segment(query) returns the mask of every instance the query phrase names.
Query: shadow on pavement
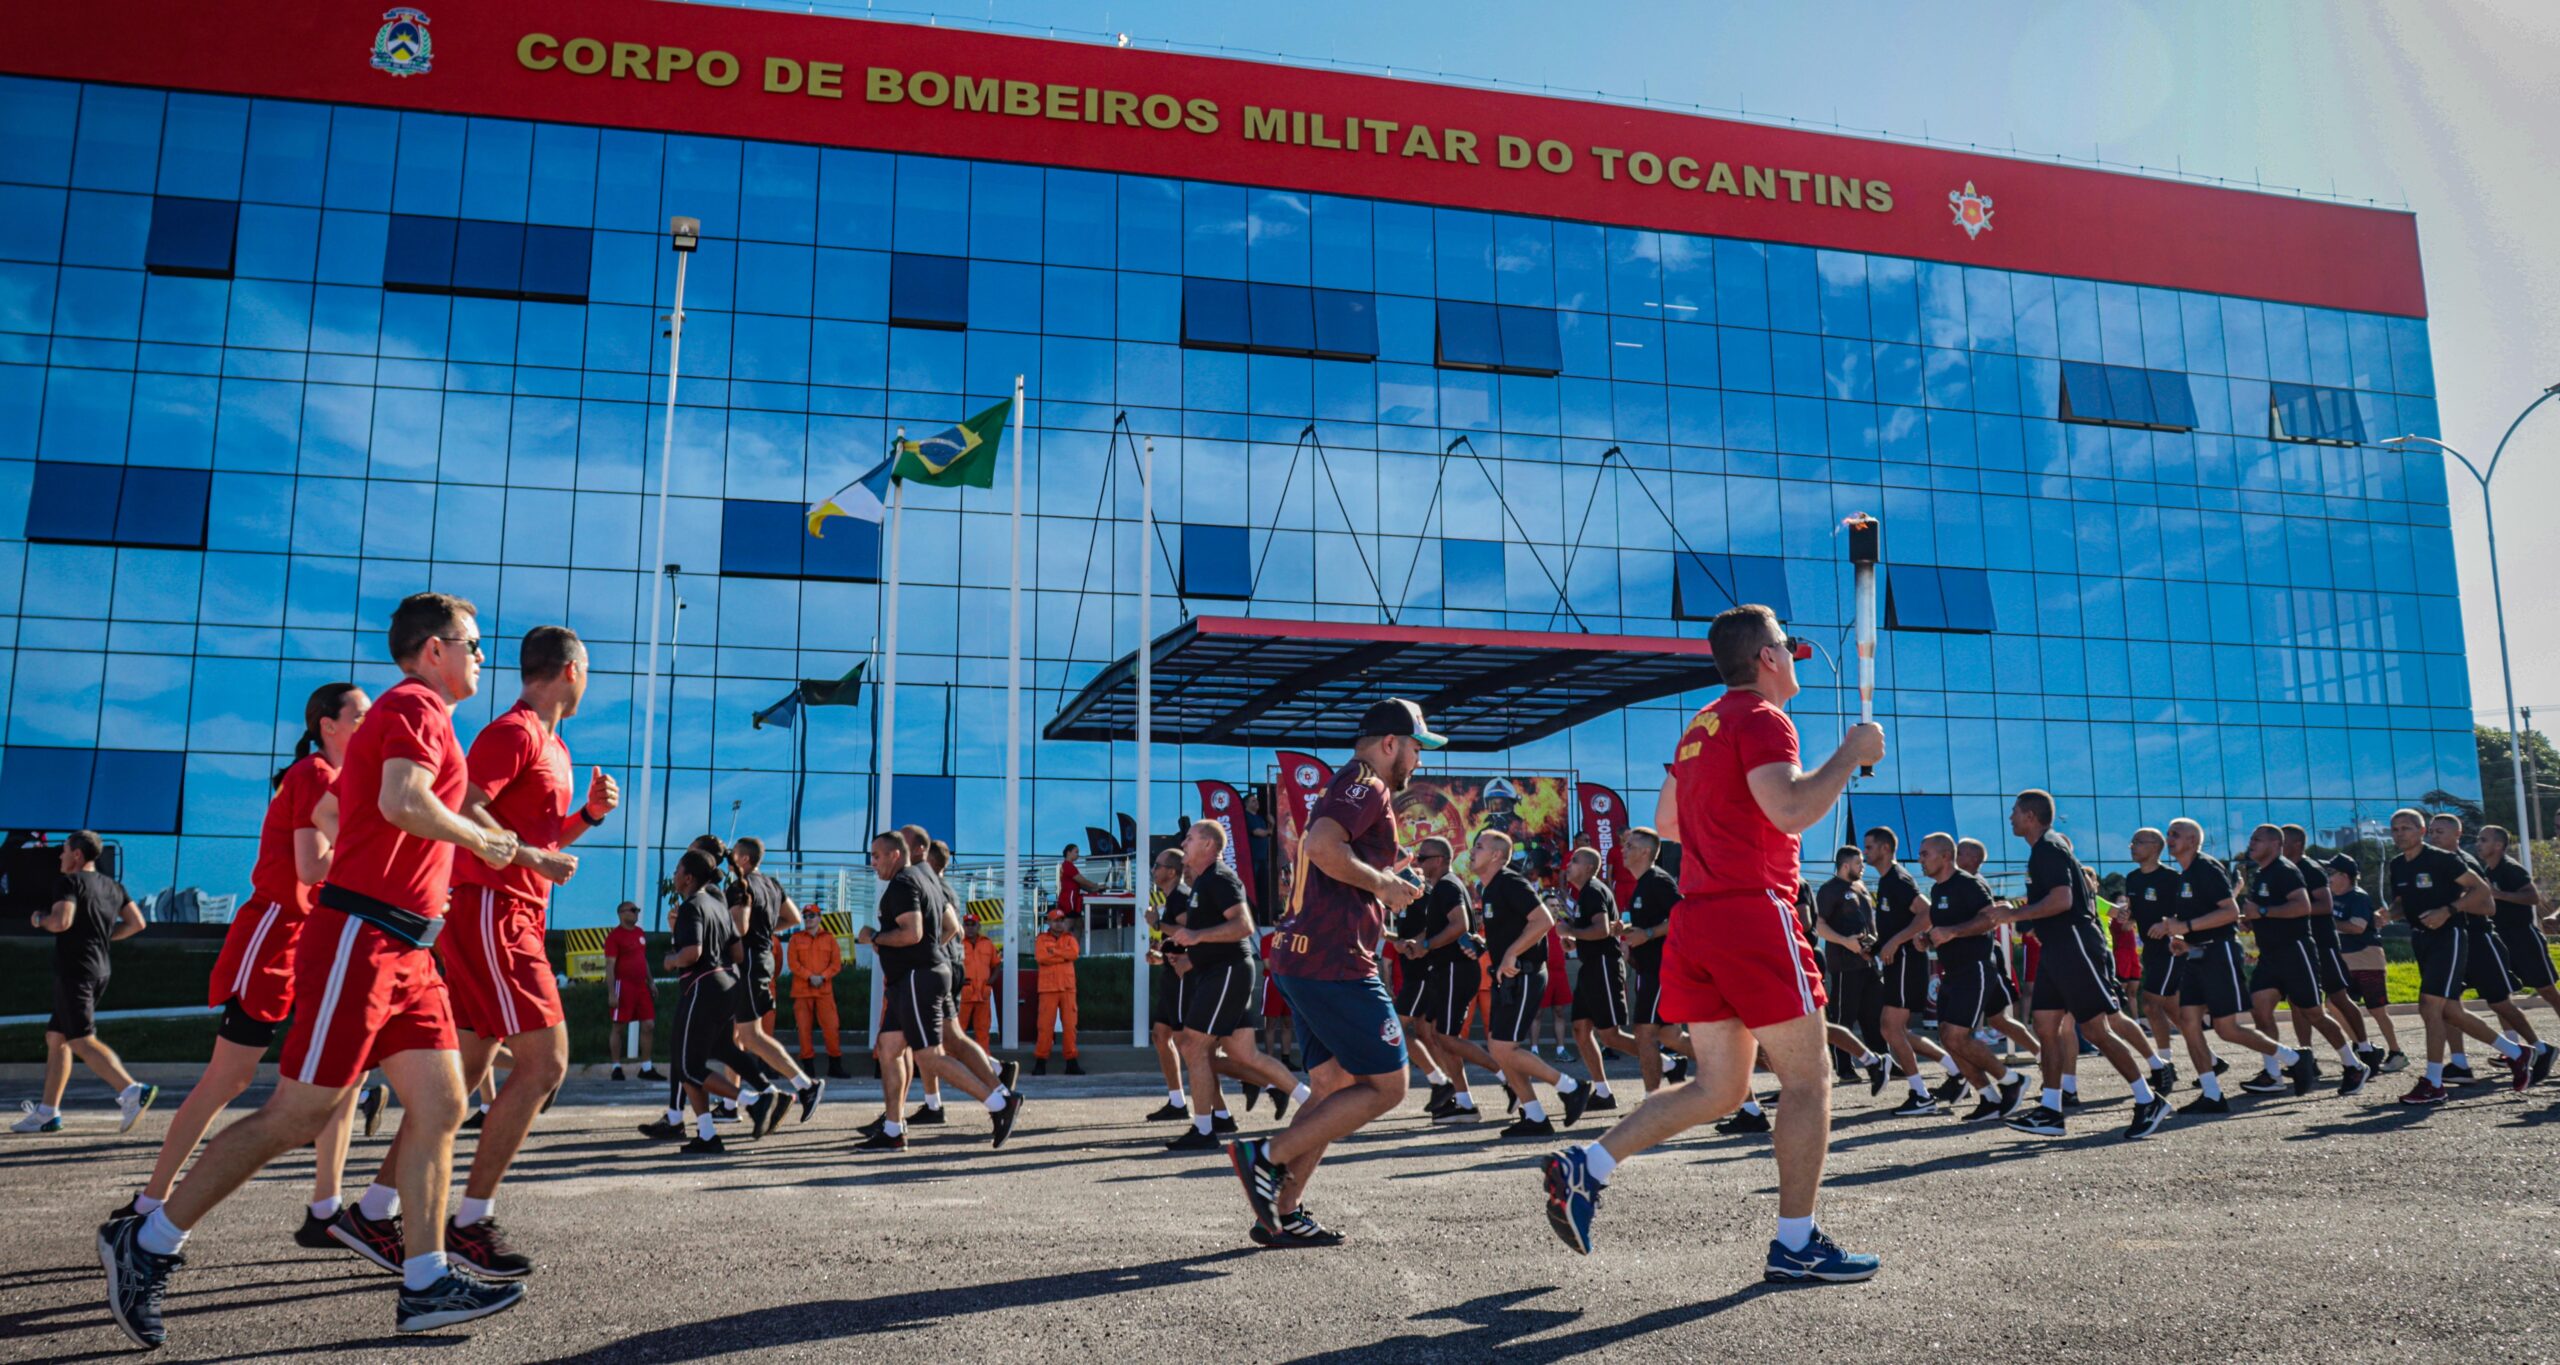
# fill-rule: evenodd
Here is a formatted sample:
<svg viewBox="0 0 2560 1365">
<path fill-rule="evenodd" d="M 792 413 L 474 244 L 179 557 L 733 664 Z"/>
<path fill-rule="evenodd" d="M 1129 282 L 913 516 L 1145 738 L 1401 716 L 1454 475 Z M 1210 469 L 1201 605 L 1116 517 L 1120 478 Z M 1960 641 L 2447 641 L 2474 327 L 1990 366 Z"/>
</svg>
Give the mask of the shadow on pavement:
<svg viewBox="0 0 2560 1365">
<path fill-rule="evenodd" d="M 1665 1308 L 1609 1326 L 1566 1332 L 1543 1340 L 1523 1341 L 1527 1337 L 1569 1325 L 1582 1315 L 1578 1309 L 1524 1307 L 1528 1299 L 1552 1292 L 1550 1288 L 1504 1291 L 1412 1315 L 1411 1322 L 1451 1321 L 1468 1324 L 1468 1330 L 1445 1333 L 1414 1332 L 1361 1346 L 1321 1352 L 1297 1358 L 1289 1365 L 1311 1365 L 1315 1362 L 1358 1362 L 1369 1365 L 1380 1360 L 1494 1358 L 1496 1351 L 1505 1365 L 1557 1361 L 1603 1351 L 1611 1345 L 1708 1318 L 1779 1288 L 1765 1283 L 1752 1283 L 1713 1299 Z"/>
</svg>

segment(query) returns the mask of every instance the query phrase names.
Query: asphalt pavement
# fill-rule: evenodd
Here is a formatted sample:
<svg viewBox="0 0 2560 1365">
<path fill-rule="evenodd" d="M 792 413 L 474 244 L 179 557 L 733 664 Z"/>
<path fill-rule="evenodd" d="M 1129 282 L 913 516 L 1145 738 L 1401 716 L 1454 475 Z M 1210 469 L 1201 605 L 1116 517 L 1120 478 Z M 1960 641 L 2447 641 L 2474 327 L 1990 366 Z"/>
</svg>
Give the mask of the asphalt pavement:
<svg viewBox="0 0 2560 1365">
<path fill-rule="evenodd" d="M 852 1127 L 879 1111 L 876 1084 L 843 1081 L 815 1117 L 717 1158 L 688 1158 L 633 1131 L 655 1108 L 647 1087 L 580 1079 L 541 1122 L 500 1197 L 500 1221 L 541 1262 L 524 1304 L 499 1318 L 429 1337 L 393 1337 L 394 1281 L 349 1254 L 303 1252 L 290 1242 L 310 1175 L 308 1152 L 281 1161 L 200 1227 L 167 1299 L 170 1340 L 154 1359 L 236 1361 L 351 1356 L 444 1362 L 777 1360 L 1034 1361 L 1553 1360 L 1606 1353 L 1610 1360 L 2521 1361 L 2560 1355 L 2560 1082 L 2519 1096 L 2482 1084 L 2426 1112 L 2394 1103 L 2413 1076 L 2384 1077 L 2359 1097 L 2234 1098 L 2236 1113 L 2123 1142 L 2127 1097 L 2099 1063 L 2068 1138 L 2036 1139 L 1946 1119 L 1896 1120 L 1860 1085 L 1840 1090 L 1822 1222 L 1845 1245 L 1882 1254 L 1884 1271 L 1865 1286 L 1766 1289 L 1758 1278 L 1775 1202 L 1766 1138 L 1695 1133 L 1623 1167 L 1601 1205 L 1592 1256 L 1567 1252 L 1545 1227 L 1536 1164 L 1546 1145 L 1426 1124 L 1420 1097 L 1334 1150 L 1308 1204 L 1352 1240 L 1337 1249 L 1256 1251 L 1241 1194 L 1222 1156 L 1158 1151 L 1175 1128 L 1142 1120 L 1163 1095 L 1119 1076 L 1037 1081 L 1015 1140 L 992 1153 L 983 1114 L 960 1109 L 901 1155 L 854 1156 Z M 0 1137 L 0 1359 L 80 1362 L 133 1353 L 103 1312 L 93 1227 L 140 1184 L 177 1093 L 122 1138 L 84 1075 L 66 1133 Z M 358 1142 L 349 1183 L 360 1190 L 387 1140 Z"/>
</svg>

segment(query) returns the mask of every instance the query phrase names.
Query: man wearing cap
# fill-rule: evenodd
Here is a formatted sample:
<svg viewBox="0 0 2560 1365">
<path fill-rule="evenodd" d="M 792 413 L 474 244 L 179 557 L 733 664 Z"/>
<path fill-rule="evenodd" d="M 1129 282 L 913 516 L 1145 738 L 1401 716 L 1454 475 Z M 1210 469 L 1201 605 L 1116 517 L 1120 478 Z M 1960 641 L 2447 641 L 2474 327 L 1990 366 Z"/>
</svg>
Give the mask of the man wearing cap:
<svg viewBox="0 0 2560 1365">
<path fill-rule="evenodd" d="M 1407 785 L 1425 750 L 1444 746 L 1414 702 L 1395 697 L 1371 706 L 1360 720 L 1352 761 L 1339 770 L 1312 809 L 1296 861 L 1293 898 L 1269 942 L 1268 961 L 1292 1012 L 1314 1097 L 1276 1138 L 1230 1142 L 1228 1154 L 1246 1192 L 1261 1237 L 1279 1245 L 1326 1245 L 1342 1240 L 1301 1206 L 1302 1195 L 1327 1148 L 1403 1101 L 1409 1062 L 1393 1001 L 1378 969 L 1388 915 L 1420 899 L 1426 888 L 1402 874 L 1412 859 L 1399 852 L 1391 798 Z"/>
<path fill-rule="evenodd" d="M 1848 1282 L 1873 1277 L 1879 1259 L 1842 1250 L 1814 1226 L 1815 1205 L 1828 1144 L 1830 1093 L 1819 964 L 1794 921 L 1793 896 L 1800 874 L 1800 833 L 1825 818 L 1860 764 L 1874 765 L 1886 752 L 1883 731 L 1871 722 L 1851 727 L 1836 752 L 1812 773 L 1800 770 L 1796 730 L 1782 708 L 1800 689 L 1795 675 L 1796 647 L 1770 609 L 1754 603 L 1721 613 L 1710 628 L 1710 646 L 1727 691 L 1693 717 L 1683 733 L 1660 799 L 1662 836 L 1683 842 L 1682 888 L 1665 954 L 1661 1012 L 1666 1021 L 1689 1023 L 1699 1074 L 1649 1097 L 1598 1142 L 1565 1148 L 1543 1163 L 1550 1225 L 1570 1248 L 1587 1254 L 1599 1192 L 1622 1160 L 1735 1109 L 1748 1095 L 1755 1047 L 1779 1079 L 1786 1098 L 1774 1125 L 1780 1216 L 1763 1275 L 1773 1282 Z"/>
</svg>

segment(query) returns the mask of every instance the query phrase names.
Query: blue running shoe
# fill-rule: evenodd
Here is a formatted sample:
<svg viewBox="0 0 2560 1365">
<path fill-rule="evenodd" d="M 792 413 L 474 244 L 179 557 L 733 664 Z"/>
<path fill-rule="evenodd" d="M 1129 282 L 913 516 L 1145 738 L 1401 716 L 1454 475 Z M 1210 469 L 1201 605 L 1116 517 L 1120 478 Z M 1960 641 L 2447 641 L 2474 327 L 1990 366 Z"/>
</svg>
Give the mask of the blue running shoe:
<svg viewBox="0 0 2560 1365">
<path fill-rule="evenodd" d="M 1873 1255 L 1847 1253 L 1817 1228 L 1803 1249 L 1791 1252 L 1775 1239 L 1770 1244 L 1764 1280 L 1771 1282 L 1814 1282 L 1847 1283 L 1864 1281 L 1874 1276 L 1879 1268 L 1879 1258 Z"/>
<path fill-rule="evenodd" d="M 97 1243 L 100 1261 L 106 1275 L 108 1307 L 116 1324 L 136 1345 L 154 1349 L 166 1341 L 162 1318 L 162 1301 L 169 1274 L 185 1263 L 182 1255 L 159 1256 L 141 1247 L 139 1239 L 143 1218 L 113 1219 L 98 1228 Z"/>
<path fill-rule="evenodd" d="M 458 1268 L 451 1268 L 425 1290 L 402 1289 L 396 1310 L 395 1329 L 403 1334 L 431 1331 L 507 1311 L 521 1301 L 526 1291 L 523 1282 L 496 1284 Z"/>
<path fill-rule="evenodd" d="M 1570 1146 L 1548 1156 L 1543 1163 L 1548 1222 L 1560 1240 L 1571 1249 L 1586 1256 L 1592 1249 L 1591 1230 L 1602 1185 L 1590 1173 L 1587 1153 L 1581 1146 Z"/>
</svg>

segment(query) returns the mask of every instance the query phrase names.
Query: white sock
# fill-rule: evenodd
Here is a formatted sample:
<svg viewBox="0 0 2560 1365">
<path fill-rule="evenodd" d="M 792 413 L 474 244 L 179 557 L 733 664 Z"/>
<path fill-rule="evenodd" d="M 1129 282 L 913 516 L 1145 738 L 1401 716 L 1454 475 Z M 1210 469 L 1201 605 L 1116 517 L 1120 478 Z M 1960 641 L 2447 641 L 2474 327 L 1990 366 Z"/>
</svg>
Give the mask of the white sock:
<svg viewBox="0 0 2560 1365">
<path fill-rule="evenodd" d="M 1523 1117 L 1530 1122 L 1542 1122 L 1546 1120 L 1546 1114 L 1540 1101 L 1532 1099 L 1523 1106 Z"/>
<path fill-rule="evenodd" d="M 2061 1089 L 2064 1094 L 2075 1096 L 2079 1093 L 2079 1079 L 2075 1073 L 2062 1077 Z"/>
<path fill-rule="evenodd" d="M 1756 1098 L 1746 1098 L 1739 1111 L 1756 1117 L 1762 1116 L 1764 1111 Z"/>
<path fill-rule="evenodd" d="M 1800 1218 L 1781 1217 L 1778 1221 L 1777 1240 L 1783 1248 L 1791 1252 L 1803 1250 L 1809 1243 L 1814 1227 L 1814 1220 L 1809 1216 Z"/>
<path fill-rule="evenodd" d="M 682 1111 L 672 1108 L 664 1110 L 662 1121 L 670 1125 L 678 1125 L 682 1123 L 683 1119 Z"/>
<path fill-rule="evenodd" d="M 708 1112 L 697 1116 L 697 1134 L 700 1140 L 707 1142 L 715 1140 L 717 1136 L 714 1118 Z"/>
<path fill-rule="evenodd" d="M 465 1195 L 457 1200 L 452 1222 L 459 1227 L 469 1227 L 488 1219 L 494 1213 L 494 1198 L 480 1199 Z"/>
<path fill-rule="evenodd" d="M 1931 1089 L 1924 1079 L 1916 1074 L 1907 1078 L 1907 1085 L 1912 1095 L 1916 1098 L 1926 1098 L 1930 1096 Z"/>
<path fill-rule="evenodd" d="M 2279 1044 L 2277 1050 L 2272 1056 L 2262 1059 L 2263 1070 L 2270 1076 L 2278 1074 L 2280 1068 L 2289 1069 L 2299 1061 L 2299 1053 L 2293 1048 Z"/>
<path fill-rule="evenodd" d="M 1187 1101 L 1180 1091 L 1168 1090 L 1166 1093 L 1168 1106 L 1188 1109 Z"/>
<path fill-rule="evenodd" d="M 1436 1086 L 1441 1086 L 1449 1084 L 1449 1079 L 1445 1073 L 1435 1070 L 1427 1075 L 1426 1080 L 1429 1085 Z"/>
<path fill-rule="evenodd" d="M 2208 1068 L 2198 1079 L 2205 1098 L 2218 1100 L 2223 1098 L 2223 1091 L 2218 1076 Z"/>
<path fill-rule="evenodd" d="M 1461 1091 L 1453 1097 L 1453 1104 L 1459 1110 L 1472 1111 L 1477 1107 L 1471 1092 Z"/>
<path fill-rule="evenodd" d="M 1946 1079 L 1961 1079 L 1961 1069 L 1951 1056 L 1943 1055 L 1935 1059 L 1935 1063 L 1941 1070 Z"/>
<path fill-rule="evenodd" d="M 1304 1104 L 1311 1097 L 1311 1089 L 1306 1083 L 1298 1083 L 1293 1088 L 1290 1095 L 1291 1103 L 1296 1104 Z"/>
<path fill-rule="evenodd" d="M 2511 1060 L 2523 1055 L 2523 1049 L 2516 1043 L 2503 1036 L 2493 1040 L 2494 1045 L 2501 1056 Z"/>
<path fill-rule="evenodd" d="M 165 1201 L 145 1194 L 137 1194 L 134 1199 L 134 1205 L 137 1212 L 146 1215 L 162 1207 Z"/>
<path fill-rule="evenodd" d="M 2355 1045 L 2351 1043 L 2340 1043 L 2336 1048 L 2336 1054 L 2343 1067 L 2348 1070 L 2359 1070 L 2364 1068 L 2364 1064 L 2355 1049 Z"/>
<path fill-rule="evenodd" d="M 1605 1081 L 1595 1081 L 1591 1087 L 1595 1096 L 1605 1098 L 1611 1097 L 1613 1093 Z"/>
<path fill-rule="evenodd" d="M 2164 1052 L 2155 1050 L 2151 1055 L 2150 1064 L 2155 1069 L 2165 1068 L 2171 1065 L 2171 1058 Z"/>
<path fill-rule="evenodd" d="M 2511 1042 L 2521 1045 L 2522 1041 L 2521 1035 L 2515 1030 L 2511 1028 L 2503 1028 L 2500 1032 L 2500 1036 Z M 130 1087 L 126 1093 L 131 1093 Z"/>
<path fill-rule="evenodd" d="M 1854 1065 L 1862 1069 L 1873 1066 L 1884 1059 L 1878 1054 L 1871 1051 L 1860 1056 L 1854 1060 Z"/>
<path fill-rule="evenodd" d="M 2442 1085 L 2446 1064 L 2430 1062 L 2425 1067 L 2425 1077 L 2430 1084 Z"/>
<path fill-rule="evenodd" d="M 1232 1113 L 1226 1108 L 1222 1106 L 1213 1111 L 1214 1119 L 1232 1121 Z"/>
<path fill-rule="evenodd" d="M 2132 1099 L 2138 1105 L 2151 1103 L 2155 1095 L 2146 1079 L 2136 1078 L 2130 1082 Z"/>
<path fill-rule="evenodd" d="M 988 1112 L 995 1113 L 1002 1111 L 1006 1106 L 1011 1094 L 1005 1087 L 1000 1084 L 991 1091 L 984 1104 Z"/>
<path fill-rule="evenodd" d="M 1560 1096 L 1572 1094 L 1580 1088 L 1580 1082 L 1570 1075 L 1560 1075 L 1555 1083 L 1555 1089 Z"/>
<path fill-rule="evenodd" d="M 893 1138 L 902 1137 L 904 1133 L 904 1125 L 896 1120 L 889 1120 L 884 1124 L 883 1131 L 884 1135 Z"/>
<path fill-rule="evenodd" d="M 143 1249 L 157 1255 L 174 1255 L 181 1251 L 188 1237 L 188 1232 L 171 1223 L 164 1208 L 155 1210 L 146 1217 L 138 1235 L 139 1243 Z"/>
<path fill-rule="evenodd" d="M 1206 1117 L 1195 1117 L 1192 1122 L 1193 1129 L 1200 1135 L 1209 1135 L 1213 1130 L 1213 1119 Z"/>
<path fill-rule="evenodd" d="M 2014 1079 L 2018 1079 L 2015 1074 L 2008 1071 L 2004 1068 L 1996 1067 L 1989 1074 L 1989 1078 L 1994 1088 L 1999 1089 L 2005 1089 Z"/>
<path fill-rule="evenodd" d="M 923 1100 L 924 1107 L 930 1111 L 939 1112 L 944 1108 L 941 1096 L 937 1093 L 928 1093 Z"/>
<path fill-rule="evenodd" d="M 35 1116 L 41 1119 L 47 1119 L 58 1117 L 60 1112 L 57 1106 L 46 1104 L 38 1104 L 34 1110 Z"/>
<path fill-rule="evenodd" d="M 423 1291 L 432 1285 L 447 1272 L 447 1255 L 442 1250 L 409 1257 L 403 1263 L 404 1287 L 412 1291 Z"/>
<path fill-rule="evenodd" d="M 336 1195 L 323 1199 L 311 1201 L 308 1205 L 309 1212 L 313 1217 L 325 1220 L 334 1218 L 340 1211 L 343 1205 L 342 1199 Z M 158 1201 L 153 1201 L 154 1207 L 158 1207 Z"/>
<path fill-rule="evenodd" d="M 2064 1091 L 2059 1088 L 2045 1088 L 2041 1093 L 2041 1102 L 2046 1109 L 2058 1112 L 2061 1110 Z"/>
<path fill-rule="evenodd" d="M 364 1217 L 378 1221 L 384 1220 L 398 1215 L 402 1206 L 397 1190 L 377 1182 L 369 1185 L 359 1201 L 359 1208 Z"/>
<path fill-rule="evenodd" d="M 753 1105 L 762 1098 L 762 1092 L 752 1085 L 740 1085 L 734 1103 L 734 1105 L 741 1108 Z"/>
<path fill-rule="evenodd" d="M 2446 1065 L 2454 1068 L 2469 1069 L 2471 1064 L 2466 1052 L 2457 1049 L 2449 1053 Z"/>
<path fill-rule="evenodd" d="M 1598 1142 L 1584 1144 L 1582 1149 L 1588 1170 L 1596 1183 L 1606 1186 L 1617 1164 L 1617 1159 Z"/>
</svg>

